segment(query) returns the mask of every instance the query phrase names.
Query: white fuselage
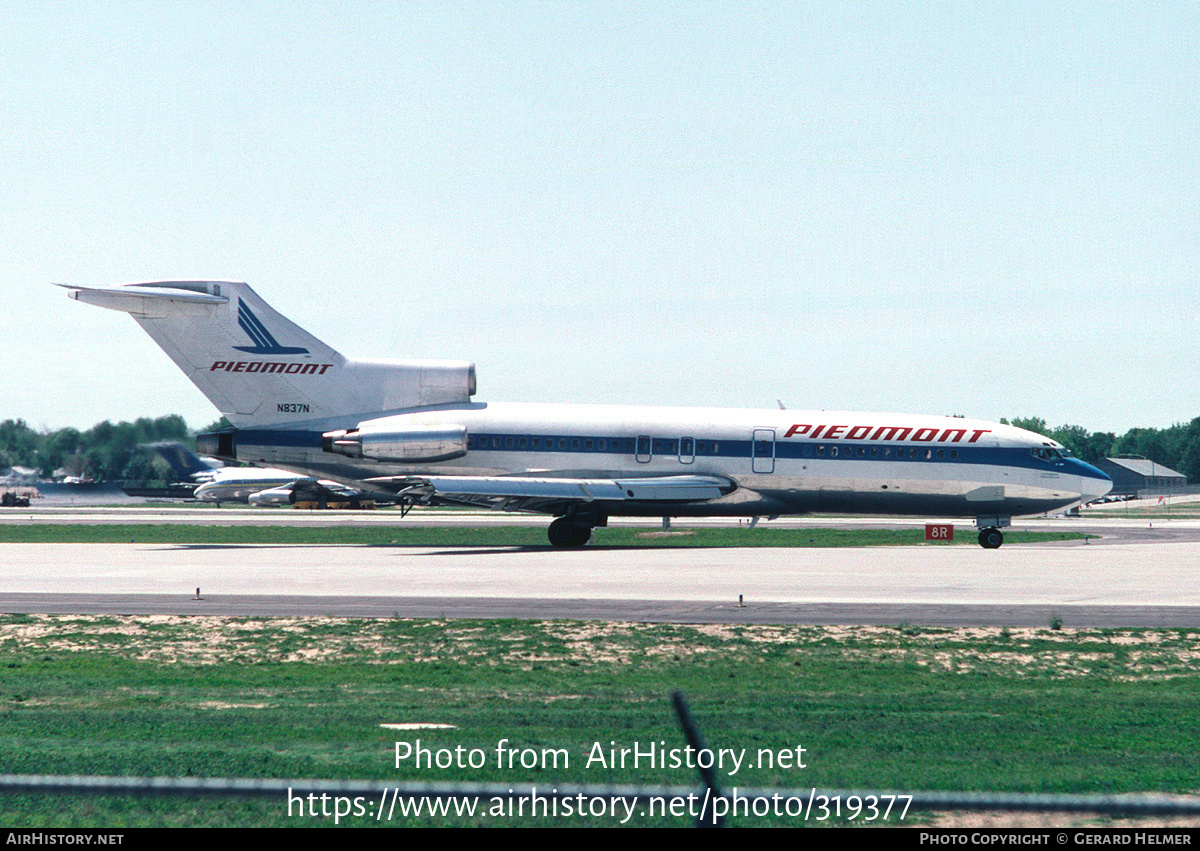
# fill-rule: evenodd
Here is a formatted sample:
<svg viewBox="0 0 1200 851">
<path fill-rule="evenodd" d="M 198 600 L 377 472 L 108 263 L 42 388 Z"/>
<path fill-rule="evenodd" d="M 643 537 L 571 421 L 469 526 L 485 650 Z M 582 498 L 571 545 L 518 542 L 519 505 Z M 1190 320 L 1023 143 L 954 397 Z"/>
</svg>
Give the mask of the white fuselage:
<svg viewBox="0 0 1200 851">
<path fill-rule="evenodd" d="M 1102 472 L 1065 454 L 1060 445 L 1048 438 L 1007 425 L 963 418 L 850 412 L 579 405 L 466 403 L 370 417 L 370 422 L 398 428 L 464 426 L 468 435 L 465 455 L 441 462 L 409 463 L 340 456 L 322 448 L 323 432 L 357 427 L 363 420 L 351 417 L 298 423 L 293 426 L 238 430 L 237 458 L 354 483 L 409 476 L 625 478 L 697 475 L 725 478 L 734 486 L 721 499 L 668 506 L 631 500 L 596 505 L 602 515 L 771 515 L 819 511 L 974 517 L 1030 515 L 1059 509 L 1106 494 L 1112 483 Z"/>
<path fill-rule="evenodd" d="M 243 468 L 233 467 L 216 470 L 210 480 L 197 487 L 193 496 L 201 501 L 215 502 L 236 501 L 247 502 L 251 496 L 265 490 L 277 488 L 293 483 L 300 477 L 296 473 L 280 469 Z"/>
</svg>

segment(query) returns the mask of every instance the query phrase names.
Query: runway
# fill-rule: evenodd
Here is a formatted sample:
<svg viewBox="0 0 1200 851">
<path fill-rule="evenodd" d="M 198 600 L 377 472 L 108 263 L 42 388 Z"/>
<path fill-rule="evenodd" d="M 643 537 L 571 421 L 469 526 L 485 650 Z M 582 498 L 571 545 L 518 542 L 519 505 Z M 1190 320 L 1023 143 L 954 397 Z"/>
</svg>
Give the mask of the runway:
<svg viewBox="0 0 1200 851">
<path fill-rule="evenodd" d="M 981 625 L 1044 626 L 1055 616 L 1066 626 L 1139 627 L 1200 627 L 1200 585 L 1192 579 L 1200 558 L 1200 530 L 1190 521 L 1170 528 L 1138 526 L 1091 543 L 1009 545 L 992 552 L 972 546 L 833 549 L 591 547 L 569 552 L 547 548 L 81 544 L 3 544 L 0 608 L 4 612 L 251 615 L 306 615 L 455 618 L 565 618 L 669 622 Z"/>
<path fill-rule="evenodd" d="M 543 515 L 513 512 L 418 507 L 403 517 L 392 507 L 373 511 L 306 511 L 281 508 L 219 507 L 197 503 L 178 505 L 158 504 L 111 506 L 53 504 L 48 500 L 33 507 L 0 509 L 0 525 L 42 525 L 65 524 L 100 525 L 186 524 L 224 526 L 381 527 L 529 526 L 545 528 L 550 519 Z M 1137 541 L 1200 541 L 1200 519 L 1188 512 L 1177 518 L 1139 519 L 1119 516 L 1119 507 L 1107 516 L 1080 518 L 1018 518 L 1011 529 L 1076 532 L 1097 537 L 1092 544 Z M 953 523 L 960 534 L 973 541 L 975 533 L 972 523 L 961 518 L 913 518 L 854 516 L 813 516 L 809 515 L 762 520 L 763 528 L 920 529 L 927 523 Z M 730 527 L 748 524 L 747 519 L 713 517 L 677 519 L 672 528 Z M 612 527 L 660 528 L 660 518 L 609 518 Z"/>
</svg>

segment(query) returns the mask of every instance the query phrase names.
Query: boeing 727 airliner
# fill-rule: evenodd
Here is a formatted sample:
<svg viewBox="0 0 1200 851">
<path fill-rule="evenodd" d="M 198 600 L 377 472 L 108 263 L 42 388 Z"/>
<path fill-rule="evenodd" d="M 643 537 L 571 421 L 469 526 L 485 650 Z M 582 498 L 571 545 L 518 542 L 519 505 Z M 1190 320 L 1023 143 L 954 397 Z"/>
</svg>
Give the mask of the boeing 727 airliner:
<svg viewBox="0 0 1200 851">
<path fill-rule="evenodd" d="M 95 288 L 67 286 L 72 299 L 130 313 L 232 424 L 232 428 L 199 436 L 200 453 L 272 466 L 361 488 L 394 492 L 403 506 L 446 504 L 541 512 L 555 517 L 548 534 L 554 546 L 580 546 L 612 516 L 766 516 L 826 512 L 974 518 L 982 547 L 997 548 L 1013 516 L 1045 513 L 1104 496 L 1113 484 L 1103 472 L 1071 456 L 1057 441 L 1011 426 L 973 419 L 895 414 L 472 402 L 476 389 L 475 367 L 470 362 L 351 360 L 274 311 L 245 283 L 173 281 Z"/>
</svg>

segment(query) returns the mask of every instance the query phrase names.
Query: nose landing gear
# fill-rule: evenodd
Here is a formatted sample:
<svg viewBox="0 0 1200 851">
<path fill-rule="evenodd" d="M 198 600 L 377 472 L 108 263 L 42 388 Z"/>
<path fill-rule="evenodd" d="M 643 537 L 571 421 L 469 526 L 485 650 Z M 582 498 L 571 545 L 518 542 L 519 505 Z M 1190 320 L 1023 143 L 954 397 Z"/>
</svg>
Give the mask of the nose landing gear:
<svg viewBox="0 0 1200 851">
<path fill-rule="evenodd" d="M 981 547 L 988 549 L 997 549 L 1003 544 L 1003 534 L 999 528 L 986 528 L 979 531 L 978 541 Z"/>
<path fill-rule="evenodd" d="M 987 516 L 976 517 L 975 526 L 980 529 L 978 540 L 980 546 L 986 549 L 998 549 L 1003 543 L 1002 527 L 1011 526 L 1011 516 L 989 515 Z"/>
</svg>

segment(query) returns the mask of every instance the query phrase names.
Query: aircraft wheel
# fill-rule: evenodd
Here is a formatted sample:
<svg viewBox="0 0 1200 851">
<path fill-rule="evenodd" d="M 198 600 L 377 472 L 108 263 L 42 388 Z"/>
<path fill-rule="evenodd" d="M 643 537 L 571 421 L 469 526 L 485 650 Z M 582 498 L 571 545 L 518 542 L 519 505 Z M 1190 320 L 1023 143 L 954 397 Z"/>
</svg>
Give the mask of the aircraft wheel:
<svg viewBox="0 0 1200 851">
<path fill-rule="evenodd" d="M 591 536 L 592 530 L 590 526 L 576 524 L 565 518 L 558 518 L 549 525 L 548 536 L 552 545 L 556 547 L 579 547 L 585 545 Z"/>
<path fill-rule="evenodd" d="M 999 528 L 988 528 L 980 531 L 978 538 L 979 543 L 981 547 L 989 549 L 997 549 L 1003 544 L 1003 535 Z"/>
</svg>

